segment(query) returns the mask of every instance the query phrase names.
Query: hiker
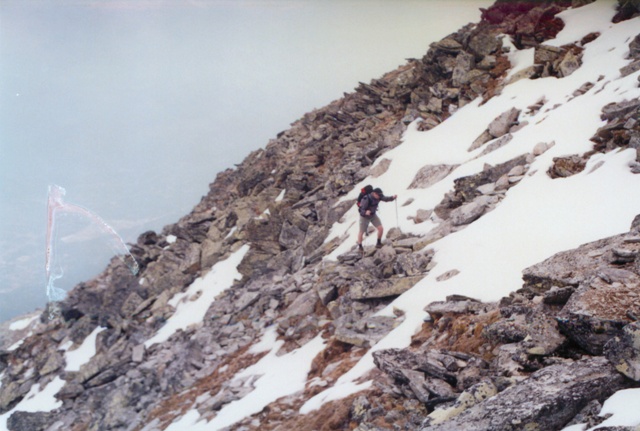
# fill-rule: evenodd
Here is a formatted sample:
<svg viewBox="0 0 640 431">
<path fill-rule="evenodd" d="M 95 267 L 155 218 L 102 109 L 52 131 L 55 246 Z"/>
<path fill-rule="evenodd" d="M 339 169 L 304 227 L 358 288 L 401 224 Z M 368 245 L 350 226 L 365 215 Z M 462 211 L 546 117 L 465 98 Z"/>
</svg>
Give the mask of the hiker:
<svg viewBox="0 0 640 431">
<path fill-rule="evenodd" d="M 362 242 L 364 233 L 366 232 L 370 222 L 377 230 L 377 242 L 376 247 L 378 248 L 382 247 L 381 241 L 384 229 L 380 219 L 376 213 L 380 201 L 390 202 L 396 199 L 398 195 L 391 196 L 389 197 L 385 196 L 380 188 L 374 188 L 371 192 L 364 195 L 358 202 L 360 217 L 359 230 L 357 242 L 358 248 L 361 252 L 363 249 Z"/>
</svg>

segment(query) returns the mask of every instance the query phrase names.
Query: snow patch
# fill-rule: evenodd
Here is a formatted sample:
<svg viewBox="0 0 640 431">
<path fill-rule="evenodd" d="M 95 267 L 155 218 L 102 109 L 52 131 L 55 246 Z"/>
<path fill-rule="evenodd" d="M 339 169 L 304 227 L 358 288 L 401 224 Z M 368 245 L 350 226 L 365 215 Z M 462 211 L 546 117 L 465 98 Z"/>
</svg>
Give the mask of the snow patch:
<svg viewBox="0 0 640 431">
<path fill-rule="evenodd" d="M 28 335 L 11 345 L 7 350 L 9 351 L 13 351 L 20 347 L 24 342 L 25 339 L 32 335 L 32 331 L 31 333 L 30 331 Z"/>
<path fill-rule="evenodd" d="M 253 382 L 254 390 L 244 397 L 228 404 L 223 407 L 212 421 L 205 423 L 199 420 L 200 416 L 196 409 L 191 410 L 184 416 L 172 424 L 166 431 L 181 431 L 187 429 L 191 431 L 199 431 L 218 430 L 229 426 L 248 416 L 260 412 L 264 407 L 282 397 L 296 393 L 304 390 L 308 373 L 310 372 L 312 360 L 325 348 L 325 342 L 320 334 L 300 348 L 283 355 L 276 356 L 284 341 L 276 340 L 277 334 L 275 326 L 267 329 L 260 342 L 255 345 L 250 349 L 251 353 L 270 351 L 260 361 L 236 374 L 233 379 L 248 382 Z"/>
<path fill-rule="evenodd" d="M 38 319 L 40 316 L 40 314 L 36 314 L 36 315 L 18 320 L 14 322 L 9 325 L 9 329 L 12 331 L 16 331 L 20 330 L 25 329 L 34 321 Z"/>
<path fill-rule="evenodd" d="M 508 54 L 508 58 L 512 66 L 512 67 L 504 79 L 506 83 L 510 77 L 527 68 L 534 65 L 534 57 L 535 49 L 533 48 L 519 50 L 513 45 L 508 37 L 503 37 L 503 45 L 511 48 Z"/>
<path fill-rule="evenodd" d="M 167 303 L 177 309 L 155 336 L 144 342 L 147 348 L 154 344 L 164 342 L 178 330 L 184 330 L 191 325 L 201 322 L 216 296 L 231 286 L 235 280 L 239 280 L 243 277 L 236 269 L 250 248 L 248 245 L 244 245 L 225 260 L 217 263 L 213 266 L 210 272 L 194 281 L 185 292 L 178 293 Z"/>
<path fill-rule="evenodd" d="M 617 1 L 601 0 L 593 3 L 576 8 L 569 9 L 559 13 L 555 16 L 563 20 L 566 26 L 556 35 L 556 38 L 545 42 L 545 45 L 559 47 L 571 43 L 578 42 L 585 36 L 593 32 L 603 32 L 614 26 L 612 19 L 616 12 Z"/>
<path fill-rule="evenodd" d="M 62 389 L 66 382 L 59 377 L 56 377 L 46 386 L 41 391 L 39 383 L 32 386 L 30 390 L 27 394 L 12 410 L 0 415 L 0 431 L 8 431 L 7 425 L 7 421 L 12 414 L 17 411 L 30 412 L 49 412 L 62 406 L 62 402 L 53 397 Z"/>
<path fill-rule="evenodd" d="M 73 342 L 67 342 L 60 348 L 65 351 L 65 358 L 66 364 L 65 371 L 79 371 L 82 366 L 90 361 L 92 357 L 96 355 L 96 338 L 99 333 L 107 329 L 103 327 L 96 327 L 84 340 L 80 346 L 75 349 L 70 351 L 68 350 L 71 346 Z"/>
<path fill-rule="evenodd" d="M 626 389 L 617 392 L 605 401 L 599 415 L 601 417 L 613 415 L 598 425 L 588 429 L 587 431 L 594 431 L 606 427 L 631 427 L 640 425 L 640 391 L 640 389 Z M 585 430 L 586 424 L 577 424 L 565 428 L 561 431 L 585 431 Z"/>
<path fill-rule="evenodd" d="M 233 226 L 229 232 L 225 237 L 225 239 L 226 239 L 232 236 L 237 230 L 237 226 Z"/>
</svg>

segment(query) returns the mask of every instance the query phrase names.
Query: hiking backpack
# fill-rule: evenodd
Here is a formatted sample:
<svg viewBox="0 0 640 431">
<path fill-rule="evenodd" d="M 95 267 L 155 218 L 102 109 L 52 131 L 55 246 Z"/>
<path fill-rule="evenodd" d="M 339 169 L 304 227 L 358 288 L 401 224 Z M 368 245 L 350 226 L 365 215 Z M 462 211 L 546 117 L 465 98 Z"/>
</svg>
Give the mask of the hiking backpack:
<svg viewBox="0 0 640 431">
<path fill-rule="evenodd" d="M 361 201 L 364 197 L 365 196 L 369 194 L 373 191 L 373 186 L 369 185 L 367 185 L 363 188 L 362 188 L 360 193 L 357 199 L 357 206 L 359 209 L 361 202 Z"/>
</svg>

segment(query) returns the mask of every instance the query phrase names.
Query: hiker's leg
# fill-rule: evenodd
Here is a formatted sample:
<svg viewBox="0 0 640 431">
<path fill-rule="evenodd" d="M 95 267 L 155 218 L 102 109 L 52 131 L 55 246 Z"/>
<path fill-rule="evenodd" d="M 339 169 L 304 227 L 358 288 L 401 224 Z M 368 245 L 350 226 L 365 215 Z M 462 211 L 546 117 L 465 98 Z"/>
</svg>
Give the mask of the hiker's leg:
<svg viewBox="0 0 640 431">
<path fill-rule="evenodd" d="M 375 216 L 371 219 L 371 222 L 377 230 L 377 235 L 378 243 L 381 239 L 384 231 L 380 218 L 377 215 L 373 215 Z"/>
<path fill-rule="evenodd" d="M 359 226 L 359 231 L 357 240 L 357 244 L 362 244 L 363 238 L 363 236 L 367 229 L 368 228 L 369 220 L 363 217 L 360 217 Z"/>
</svg>

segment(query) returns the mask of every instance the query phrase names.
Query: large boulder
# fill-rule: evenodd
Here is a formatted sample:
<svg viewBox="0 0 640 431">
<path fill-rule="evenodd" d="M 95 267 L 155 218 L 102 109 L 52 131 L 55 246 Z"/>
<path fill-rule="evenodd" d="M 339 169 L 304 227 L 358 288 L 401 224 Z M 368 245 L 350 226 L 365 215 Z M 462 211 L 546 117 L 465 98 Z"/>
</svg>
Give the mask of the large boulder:
<svg viewBox="0 0 640 431">
<path fill-rule="evenodd" d="M 469 49 L 475 54 L 477 58 L 481 58 L 497 52 L 502 46 L 502 39 L 498 37 L 487 29 L 485 28 L 472 35 L 469 41 Z"/>
<path fill-rule="evenodd" d="M 629 311 L 640 310 L 640 298 L 635 294 L 640 287 L 640 277 L 629 271 L 619 270 L 615 272 L 610 271 L 602 274 L 608 281 L 596 276 L 592 281 L 582 284 L 571 297 L 558 317 L 559 329 L 589 353 L 599 355 L 603 353 L 603 348 L 610 338 L 622 336 L 622 330 L 629 322 Z M 612 279 L 612 274 L 618 278 Z"/>
<path fill-rule="evenodd" d="M 488 129 L 489 134 L 495 138 L 500 137 L 508 133 L 511 127 L 516 124 L 519 115 L 521 111 L 515 108 L 511 108 L 511 109 L 501 114 L 490 123 Z"/>
<path fill-rule="evenodd" d="M 459 226 L 469 224 L 481 217 L 487 209 L 488 205 L 486 197 L 481 197 L 471 202 L 461 206 L 453 210 L 450 215 L 452 224 L 455 226 Z"/>
<path fill-rule="evenodd" d="M 414 178 L 409 188 L 416 188 L 423 189 L 427 188 L 443 179 L 456 169 L 459 165 L 438 164 L 440 165 L 427 165 L 420 169 Z"/>
<path fill-rule="evenodd" d="M 599 357 L 549 366 L 533 374 L 527 379 L 498 393 L 489 393 L 485 400 L 477 401 L 467 408 L 456 411 L 457 415 L 446 415 L 442 410 L 437 410 L 430 414 L 422 431 L 478 431 L 546 430 L 559 430 L 580 411 L 592 399 L 604 400 L 620 389 L 627 388 L 630 382 L 614 369 L 605 358 Z"/>
</svg>

